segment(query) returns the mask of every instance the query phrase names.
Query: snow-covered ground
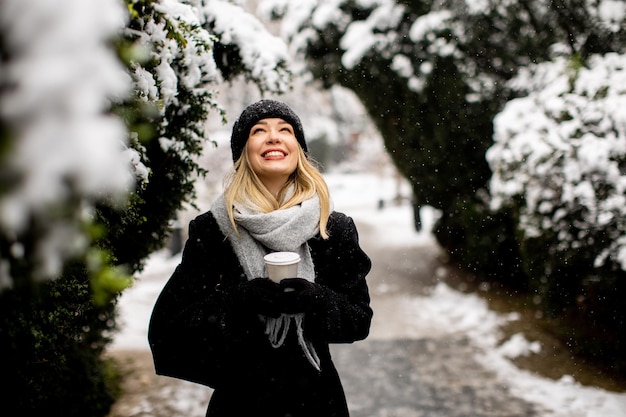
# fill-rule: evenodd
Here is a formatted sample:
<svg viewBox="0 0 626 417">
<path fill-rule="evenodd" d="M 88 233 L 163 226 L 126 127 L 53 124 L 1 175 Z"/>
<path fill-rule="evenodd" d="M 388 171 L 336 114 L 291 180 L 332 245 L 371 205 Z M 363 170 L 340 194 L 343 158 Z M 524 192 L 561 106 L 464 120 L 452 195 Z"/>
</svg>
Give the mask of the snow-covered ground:
<svg viewBox="0 0 626 417">
<path fill-rule="evenodd" d="M 443 284 L 438 284 L 428 295 L 417 297 L 409 301 L 409 310 L 416 323 L 427 323 L 432 327 L 444 332 L 466 334 L 481 352 L 477 358 L 486 368 L 496 372 L 512 393 L 527 401 L 537 404 L 546 412 L 545 417 L 626 417 L 626 393 L 615 393 L 596 388 L 583 386 L 567 375 L 556 382 L 519 369 L 512 364 L 510 358 L 540 349 L 538 342 L 528 341 L 521 335 L 515 335 L 503 344 L 499 344 L 501 326 L 508 321 L 517 319 L 516 314 L 500 315 L 488 309 L 487 303 L 476 295 L 461 293 Z M 406 198 L 401 204 L 389 204 L 398 195 L 406 197 L 409 192 L 407 185 L 393 176 L 373 173 L 337 174 L 326 174 L 336 210 L 349 214 L 360 224 L 367 224 L 374 231 L 377 244 L 389 246 L 434 245 L 435 241 L 429 231 L 435 219 L 436 212 L 428 207 L 422 209 L 423 230 L 419 233 L 414 231 L 412 209 Z M 154 254 L 133 287 L 124 292 L 119 304 L 120 312 L 121 330 L 115 339 L 111 349 L 148 349 L 146 338 L 148 320 L 152 307 L 159 292 L 167 279 L 180 260 L 179 256 L 171 257 L 166 251 Z M 424 327 L 406 330 L 413 338 L 419 338 Z M 384 210 L 378 210 L 380 199 L 386 202 Z"/>
</svg>

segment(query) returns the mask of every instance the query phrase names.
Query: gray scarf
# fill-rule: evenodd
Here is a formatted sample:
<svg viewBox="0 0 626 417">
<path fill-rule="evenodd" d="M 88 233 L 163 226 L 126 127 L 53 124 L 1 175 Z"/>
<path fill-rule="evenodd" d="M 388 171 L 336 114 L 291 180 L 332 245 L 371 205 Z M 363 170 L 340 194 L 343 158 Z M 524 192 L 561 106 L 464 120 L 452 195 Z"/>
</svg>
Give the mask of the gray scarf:
<svg viewBox="0 0 626 417">
<path fill-rule="evenodd" d="M 248 280 L 267 276 L 263 258 L 267 253 L 277 251 L 289 251 L 298 253 L 301 259 L 298 269 L 298 277 L 313 282 L 315 278 L 315 270 L 307 241 L 315 236 L 319 230 L 320 208 L 319 199 L 316 195 L 296 206 L 267 213 L 260 212 L 242 204 L 234 204 L 234 216 L 238 229 L 238 236 L 233 228 L 227 212 L 224 198 L 222 194 L 210 209 L 222 232 L 230 241 Z M 260 316 L 266 325 L 266 333 L 272 346 L 276 348 L 282 346 L 293 320 L 296 326 L 298 341 L 310 363 L 319 371 L 320 361 L 311 343 L 304 338 L 303 331 L 304 313 L 298 314 L 283 314 L 277 318 Z"/>
</svg>

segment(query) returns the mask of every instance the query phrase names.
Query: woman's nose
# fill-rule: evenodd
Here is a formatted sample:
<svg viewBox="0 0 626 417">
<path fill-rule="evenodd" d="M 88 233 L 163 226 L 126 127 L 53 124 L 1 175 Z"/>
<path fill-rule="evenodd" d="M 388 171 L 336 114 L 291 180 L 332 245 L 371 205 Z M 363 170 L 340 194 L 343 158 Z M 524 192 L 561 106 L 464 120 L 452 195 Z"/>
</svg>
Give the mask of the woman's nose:
<svg viewBox="0 0 626 417">
<path fill-rule="evenodd" d="M 267 139 L 267 141 L 271 143 L 280 142 L 280 136 L 278 130 L 272 130 L 274 129 L 270 130 Z"/>
</svg>

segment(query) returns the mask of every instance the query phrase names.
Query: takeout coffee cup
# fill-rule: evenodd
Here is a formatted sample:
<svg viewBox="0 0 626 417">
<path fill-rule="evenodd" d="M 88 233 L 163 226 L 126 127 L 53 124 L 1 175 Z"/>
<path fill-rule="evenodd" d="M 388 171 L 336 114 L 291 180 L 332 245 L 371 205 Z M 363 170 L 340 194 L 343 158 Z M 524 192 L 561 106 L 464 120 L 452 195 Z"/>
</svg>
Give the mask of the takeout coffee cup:
<svg viewBox="0 0 626 417">
<path fill-rule="evenodd" d="M 268 276 L 273 281 L 278 283 L 285 278 L 293 278 L 297 277 L 298 269 L 298 264 L 300 261 L 300 257 L 297 253 L 291 252 L 274 252 L 269 254 L 265 255 L 264 259 Z"/>
</svg>

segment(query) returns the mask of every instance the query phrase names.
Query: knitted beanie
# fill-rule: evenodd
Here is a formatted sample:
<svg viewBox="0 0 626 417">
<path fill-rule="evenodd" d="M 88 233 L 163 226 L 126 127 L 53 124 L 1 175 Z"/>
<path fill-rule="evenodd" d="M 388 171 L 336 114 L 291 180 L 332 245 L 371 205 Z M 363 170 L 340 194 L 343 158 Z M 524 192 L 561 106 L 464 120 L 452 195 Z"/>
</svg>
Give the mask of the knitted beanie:
<svg viewBox="0 0 626 417">
<path fill-rule="evenodd" d="M 290 107 L 283 103 L 275 100 L 264 99 L 252 104 L 245 108 L 237 120 L 234 124 L 231 137 L 231 146 L 233 162 L 237 161 L 240 157 L 244 149 L 249 136 L 250 130 L 259 120 L 269 118 L 281 118 L 293 127 L 295 136 L 297 140 L 304 152 L 308 151 L 305 139 L 303 128 L 299 118 Z"/>
</svg>

